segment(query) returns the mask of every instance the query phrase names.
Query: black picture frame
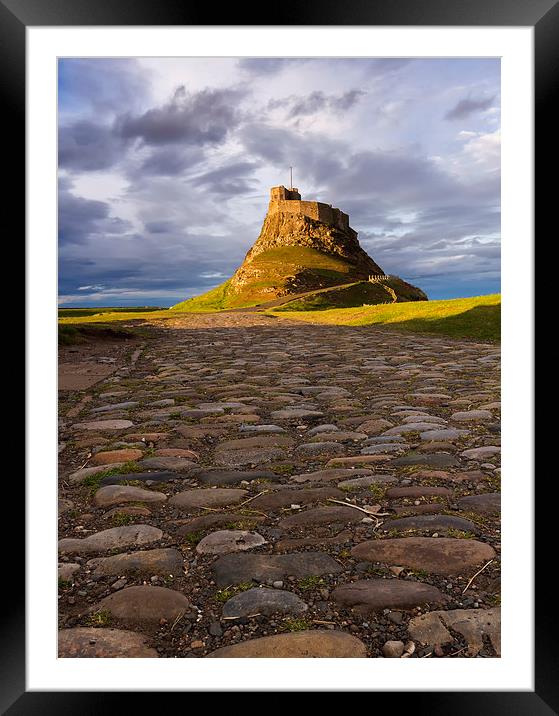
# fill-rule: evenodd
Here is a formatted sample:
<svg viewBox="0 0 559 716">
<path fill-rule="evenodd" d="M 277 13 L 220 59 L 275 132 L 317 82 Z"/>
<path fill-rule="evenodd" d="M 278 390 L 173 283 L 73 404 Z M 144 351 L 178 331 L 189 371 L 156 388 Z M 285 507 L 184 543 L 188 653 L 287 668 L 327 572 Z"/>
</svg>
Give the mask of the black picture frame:
<svg viewBox="0 0 559 716">
<path fill-rule="evenodd" d="M 551 213 L 556 203 L 556 181 L 547 179 L 554 176 L 557 152 L 556 121 L 552 107 L 559 66 L 559 0 L 375 0 L 306 0 L 296 6 L 292 3 L 263 4 L 259 10 L 252 5 L 230 4 L 221 6 L 218 12 L 208 4 L 171 0 L 0 0 L 0 89 L 3 101 L 4 137 L 10 137 L 10 148 L 16 151 L 5 203 L 17 217 L 18 235 L 22 233 L 25 221 L 25 96 L 26 30 L 28 26 L 165 25 L 201 26 L 284 25 L 475 26 L 529 26 L 534 28 L 535 118 L 536 144 L 536 229 L 551 226 Z M 550 564 L 542 553 L 546 540 L 543 531 L 553 524 L 554 501 L 537 493 L 537 519 L 536 542 L 543 549 L 536 551 L 535 690 L 531 692 L 399 692 L 395 708 L 411 709 L 416 713 L 466 715 L 500 714 L 542 716 L 559 712 L 556 646 L 553 631 L 555 602 L 551 590 L 553 555 Z M 25 681 L 25 634 L 24 551 L 14 547 L 25 543 L 22 529 L 17 539 L 4 548 L 2 573 L 10 587 L 4 591 L 9 602 L 0 612 L 2 652 L 0 656 L 0 710 L 12 716 L 40 714 L 94 714 L 131 711 L 133 694 L 116 692 L 27 692 Z M 140 693 L 143 708 L 160 707 L 162 693 Z M 24 486 L 13 487 L 12 505 L 25 506 Z M 370 708 L 378 708 L 379 698 L 392 694 L 376 694 Z M 524 580 L 533 575 L 522 574 Z"/>
</svg>

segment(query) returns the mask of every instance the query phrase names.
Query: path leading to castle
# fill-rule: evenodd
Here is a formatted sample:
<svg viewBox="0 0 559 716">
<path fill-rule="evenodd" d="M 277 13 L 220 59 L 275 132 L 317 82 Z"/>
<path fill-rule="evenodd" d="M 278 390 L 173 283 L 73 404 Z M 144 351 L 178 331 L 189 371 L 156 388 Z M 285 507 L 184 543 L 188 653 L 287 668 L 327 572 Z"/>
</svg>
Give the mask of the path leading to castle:
<svg viewBox="0 0 559 716">
<path fill-rule="evenodd" d="M 309 325 L 252 313 L 184 315 L 150 328 L 152 336 L 132 345 L 61 348 L 60 362 L 86 361 L 112 370 L 89 388 L 60 392 L 59 501 L 59 654 L 66 657 L 306 657 L 461 658 L 494 657 L 500 654 L 500 529 L 499 346 L 367 327 Z"/>
</svg>

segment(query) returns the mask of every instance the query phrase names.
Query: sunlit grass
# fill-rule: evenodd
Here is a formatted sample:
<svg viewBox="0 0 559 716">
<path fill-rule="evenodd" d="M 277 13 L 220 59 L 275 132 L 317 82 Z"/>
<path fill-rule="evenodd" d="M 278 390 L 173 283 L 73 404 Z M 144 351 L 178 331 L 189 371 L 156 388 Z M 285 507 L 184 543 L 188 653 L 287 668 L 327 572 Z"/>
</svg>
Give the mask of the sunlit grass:
<svg viewBox="0 0 559 716">
<path fill-rule="evenodd" d="M 103 313 L 102 315 L 70 316 L 59 317 L 58 321 L 59 325 L 86 324 L 98 324 L 100 325 L 117 321 L 150 320 L 157 318 L 172 318 L 173 314 L 166 308 L 161 310 L 130 312 L 119 312 Z"/>
<path fill-rule="evenodd" d="M 227 281 L 199 296 L 191 298 L 177 304 L 171 308 L 171 311 L 184 312 L 214 312 L 226 308 L 227 296 L 230 283 L 230 280 Z"/>
<path fill-rule="evenodd" d="M 90 316 L 97 316 L 99 317 L 107 313 L 126 313 L 149 312 L 157 311 L 161 310 L 161 307 L 139 306 L 133 307 L 106 307 L 72 308 L 58 308 L 58 318 L 72 317 L 71 318 Z"/>
<path fill-rule="evenodd" d="M 377 325 L 389 325 L 394 328 L 416 332 L 430 333 L 482 340 L 496 341 L 500 340 L 500 315 L 501 297 L 499 293 L 484 296 L 435 301 L 426 301 L 399 303 L 315 311 L 298 311 L 283 313 L 270 309 L 268 313 L 293 319 L 313 323 L 354 326 Z"/>
</svg>

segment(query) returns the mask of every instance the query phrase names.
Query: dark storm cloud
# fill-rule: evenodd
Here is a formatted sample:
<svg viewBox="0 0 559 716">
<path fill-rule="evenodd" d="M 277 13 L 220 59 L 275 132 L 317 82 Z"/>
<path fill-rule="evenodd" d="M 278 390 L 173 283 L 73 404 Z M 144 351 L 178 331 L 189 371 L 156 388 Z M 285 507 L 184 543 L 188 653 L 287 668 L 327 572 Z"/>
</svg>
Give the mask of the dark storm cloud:
<svg viewBox="0 0 559 716">
<path fill-rule="evenodd" d="M 144 223 L 145 228 L 149 233 L 154 234 L 164 234 L 173 232 L 176 228 L 175 222 L 171 221 L 162 220 L 160 221 L 153 221 Z"/>
<path fill-rule="evenodd" d="M 320 184 L 324 178 L 330 177 L 343 170 L 342 155 L 348 149 L 343 143 L 331 140 L 321 136 L 299 134 L 286 129 L 274 127 L 264 124 L 245 125 L 238 134 L 248 153 L 264 160 L 271 165 L 282 169 L 293 164 L 297 176 Z"/>
<path fill-rule="evenodd" d="M 236 195 L 254 191 L 254 180 L 251 181 L 255 171 L 259 167 L 259 163 L 253 162 L 242 161 L 232 163 L 201 175 L 195 177 L 190 181 L 194 186 L 206 189 L 213 193 L 225 195 L 232 197 Z"/>
<path fill-rule="evenodd" d="M 199 145 L 220 143 L 225 139 L 229 132 L 237 126 L 241 119 L 237 106 L 247 93 L 240 89 L 206 89 L 196 93 L 189 93 L 182 85 L 175 92 L 171 100 L 161 107 L 153 108 L 138 116 L 127 114 L 120 117 L 117 122 L 117 133 L 127 139 L 139 139 L 149 145 L 161 145 L 181 142 Z"/>
<path fill-rule="evenodd" d="M 60 245 L 85 243 L 92 235 L 99 234 L 108 235 L 121 234 L 129 230 L 129 223 L 117 217 L 110 216 L 110 207 L 108 203 L 100 201 L 86 199 L 73 194 L 62 184 L 63 189 L 59 188 L 58 205 L 58 233 Z"/>
<path fill-rule="evenodd" d="M 495 97 L 495 95 L 485 98 L 466 98 L 461 100 L 450 110 L 445 114 L 445 119 L 450 120 L 464 119 L 476 112 L 486 110 L 490 108 Z"/>
<path fill-rule="evenodd" d="M 434 205 L 426 208 L 419 213 L 422 227 L 445 227 L 446 236 L 456 242 L 464 235 L 499 233 L 501 217 L 498 202 L 498 196 L 487 195 L 483 202 L 476 202 L 472 204 L 468 196 L 462 196 L 462 204 L 454 203 L 444 206 L 438 206 Z"/>
<path fill-rule="evenodd" d="M 89 200 L 75 196 L 68 192 L 58 194 L 58 232 L 60 244 L 79 243 L 86 239 L 98 227 L 99 223 L 107 219 L 109 214 L 109 205 L 105 202 Z"/>
<path fill-rule="evenodd" d="M 175 147 L 171 148 L 165 147 L 157 147 L 151 153 L 142 163 L 135 172 L 144 175 L 177 176 L 181 174 L 203 161 L 206 155 L 202 149 L 198 147 L 192 147 L 185 151 L 181 151 Z"/>
<path fill-rule="evenodd" d="M 262 124 L 243 128 L 242 135 L 247 151 L 281 167 L 293 165 L 298 176 L 313 184 L 324 188 L 330 197 L 337 197 L 337 201 L 352 200 L 355 208 L 356 200 L 387 202 L 403 208 L 417 205 L 427 200 L 441 200 L 454 196 L 459 189 L 456 180 L 432 161 L 407 149 L 388 151 L 368 151 L 353 153 L 346 144 L 309 133 L 303 134 Z"/>
<path fill-rule="evenodd" d="M 59 167 L 74 171 L 95 171 L 109 169 L 131 157 L 130 151 L 133 140 L 138 139 L 151 148 L 151 153 L 137 166 L 129 165 L 127 171 L 132 174 L 171 176 L 180 175 L 205 159 L 204 147 L 222 143 L 240 121 L 239 104 L 245 95 L 245 90 L 203 90 L 197 93 L 187 93 L 184 87 L 179 87 L 169 102 L 136 116 L 130 113 L 119 114 L 110 122 L 100 122 L 94 119 L 81 119 L 61 125 L 59 132 Z"/>
<path fill-rule="evenodd" d="M 109 296 L 113 306 L 116 297 L 136 292 L 140 295 L 159 296 L 157 303 L 183 300 L 186 296 L 205 291 L 222 281 L 242 260 L 246 248 L 234 249 L 233 237 L 226 235 L 218 238 L 203 234 L 179 232 L 168 234 L 164 230 L 177 228 L 163 225 L 149 228 L 162 230 L 142 235 L 134 234 L 122 235 L 116 243 L 110 236 L 91 236 L 82 244 L 63 245 L 59 257 L 59 296 L 77 296 L 79 301 L 87 300 L 86 294 L 95 292 L 97 305 L 102 305 L 104 296 Z M 103 286 L 102 290 L 80 291 L 83 286 Z M 224 243 L 228 246 L 228 251 L 223 250 Z M 142 299 L 140 303 L 145 304 L 148 299 Z"/>
<path fill-rule="evenodd" d="M 439 200 L 456 192 L 456 182 L 435 164 L 425 157 L 412 155 L 407 151 L 369 151 L 349 156 L 344 173 L 334 179 L 338 191 L 357 197 L 387 196 L 396 198 L 402 207 L 415 205 L 426 200 Z"/>
<path fill-rule="evenodd" d="M 281 107 L 285 107 L 289 109 L 288 114 L 291 117 L 297 117 L 310 115 L 326 111 L 333 112 L 346 111 L 356 104 L 361 97 L 366 94 L 363 90 L 352 89 L 340 95 L 328 95 L 321 91 L 315 91 L 304 97 L 294 95 L 281 99 L 270 100 L 268 104 L 268 109 L 272 110 Z"/>
<path fill-rule="evenodd" d="M 111 127 L 88 120 L 80 120 L 69 125 L 60 127 L 58 139 L 58 155 L 59 167 L 79 171 L 91 171 L 108 169 L 117 163 L 121 158 L 125 148 L 121 139 L 114 134 Z"/>
</svg>

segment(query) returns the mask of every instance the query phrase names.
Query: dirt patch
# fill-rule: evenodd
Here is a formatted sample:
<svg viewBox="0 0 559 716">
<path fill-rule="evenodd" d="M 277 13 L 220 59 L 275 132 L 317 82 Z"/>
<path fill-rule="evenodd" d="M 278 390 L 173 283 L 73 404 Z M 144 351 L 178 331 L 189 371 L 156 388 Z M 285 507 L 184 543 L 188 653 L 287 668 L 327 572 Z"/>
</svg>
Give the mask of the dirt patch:
<svg viewBox="0 0 559 716">
<path fill-rule="evenodd" d="M 142 345 L 142 340 L 134 337 L 116 338 L 103 334 L 96 336 L 88 336 L 87 341 L 78 345 L 68 346 L 59 346 L 58 359 L 58 391 L 81 391 L 89 388 L 110 375 L 130 359 L 131 354 Z"/>
</svg>

